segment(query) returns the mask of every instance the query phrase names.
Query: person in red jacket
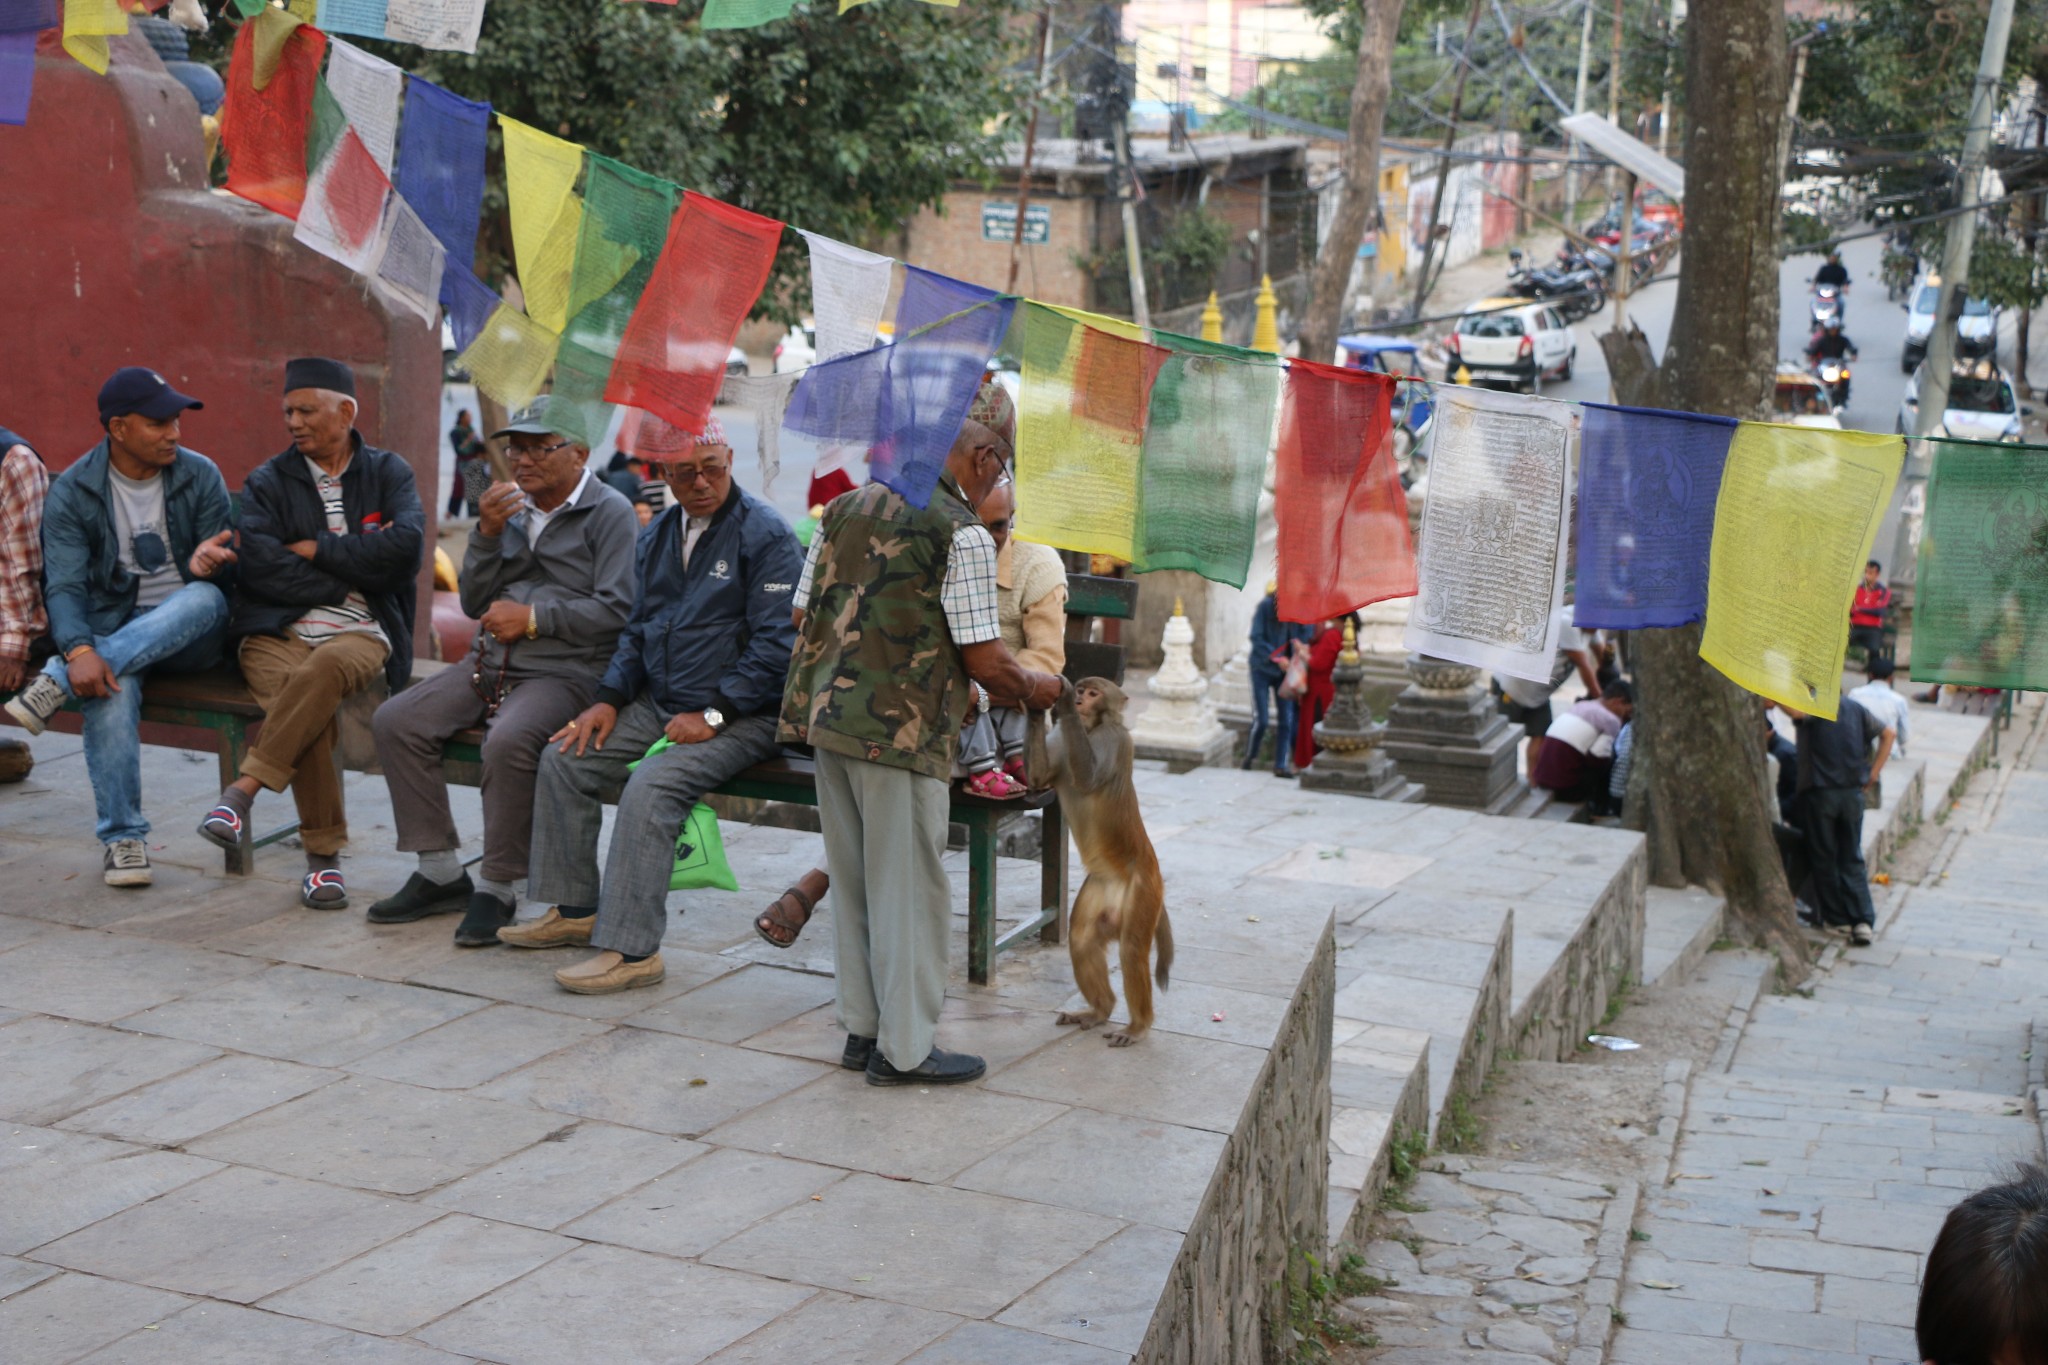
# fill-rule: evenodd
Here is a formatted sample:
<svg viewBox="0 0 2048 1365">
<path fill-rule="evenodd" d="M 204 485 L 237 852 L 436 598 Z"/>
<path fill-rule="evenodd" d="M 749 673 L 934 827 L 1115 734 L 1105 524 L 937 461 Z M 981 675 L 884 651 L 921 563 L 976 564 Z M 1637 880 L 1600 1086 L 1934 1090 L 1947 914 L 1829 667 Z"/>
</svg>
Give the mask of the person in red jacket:
<svg viewBox="0 0 2048 1365">
<path fill-rule="evenodd" d="M 1299 769 L 1309 766 L 1319 749 L 1313 733 L 1314 724 L 1326 713 L 1334 698 L 1333 670 L 1342 647 L 1344 617 L 1328 620 L 1312 643 L 1307 646 L 1307 687 L 1299 701 L 1294 746 L 1294 766 Z"/>
<path fill-rule="evenodd" d="M 1872 559 L 1866 565 L 1862 582 L 1857 586 L 1850 614 L 1849 646 L 1863 648 L 1868 659 L 1878 658 L 1882 653 L 1882 628 L 1892 601 L 1891 589 L 1881 581 L 1881 563 Z"/>
</svg>

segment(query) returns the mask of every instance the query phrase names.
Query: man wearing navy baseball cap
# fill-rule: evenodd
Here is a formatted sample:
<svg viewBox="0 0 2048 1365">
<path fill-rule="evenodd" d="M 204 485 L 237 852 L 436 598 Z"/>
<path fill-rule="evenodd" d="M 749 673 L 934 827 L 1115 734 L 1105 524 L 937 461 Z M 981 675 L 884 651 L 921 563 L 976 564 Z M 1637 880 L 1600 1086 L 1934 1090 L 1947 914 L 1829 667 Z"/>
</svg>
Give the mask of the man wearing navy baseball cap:
<svg viewBox="0 0 2048 1365">
<path fill-rule="evenodd" d="M 357 429 L 356 377 L 346 364 L 326 357 L 290 359 L 283 371 L 282 413 L 293 444 L 252 471 L 244 484 L 241 542 L 242 576 L 230 629 L 242 672 L 265 715 L 264 729 L 241 764 L 241 773 L 201 821 L 199 833 L 224 848 L 238 847 L 258 788 L 293 791 L 307 863 L 298 898 L 308 909 L 333 910 L 348 905 L 338 855 L 349 834 L 334 753 L 336 711 L 346 698 L 384 680 L 395 693 L 411 677 L 416 589 L 424 542 L 423 510 L 411 469 L 402 456 L 366 442 Z"/>
<path fill-rule="evenodd" d="M 219 661 L 229 608 L 220 584 L 230 576 L 235 559 L 229 497 L 221 474 L 211 461 L 180 444 L 182 413 L 204 406 L 147 367 L 124 367 L 110 376 L 99 393 L 98 410 L 107 437 L 51 483 L 44 513 L 45 604 L 56 654 L 5 709 L 31 733 L 41 733 L 50 717 L 72 699 L 82 704 L 87 769 L 94 793 L 105 883 L 119 887 L 147 886 L 152 878 L 145 840 L 151 827 L 141 812 L 139 719 L 145 670 L 194 671 Z"/>
</svg>

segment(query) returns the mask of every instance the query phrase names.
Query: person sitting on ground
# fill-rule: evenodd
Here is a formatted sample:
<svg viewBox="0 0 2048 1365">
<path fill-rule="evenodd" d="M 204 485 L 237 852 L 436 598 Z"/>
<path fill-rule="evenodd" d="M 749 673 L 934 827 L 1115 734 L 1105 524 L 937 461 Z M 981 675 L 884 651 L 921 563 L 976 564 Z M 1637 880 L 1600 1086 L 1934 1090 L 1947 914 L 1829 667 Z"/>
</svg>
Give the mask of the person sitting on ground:
<svg viewBox="0 0 2048 1365">
<path fill-rule="evenodd" d="M 531 895 L 551 907 L 539 920 L 500 928 L 499 941 L 526 949 L 586 945 L 600 950 L 592 958 L 554 973 L 561 988 L 578 994 L 602 994 L 655 985 L 665 978 L 660 954 L 677 833 L 703 794 L 778 751 L 776 716 L 796 635 L 790 611 L 803 560 L 792 530 L 769 503 L 742 489 L 733 479 L 732 452 L 715 418 L 661 466 L 677 501 L 636 540 L 633 608 L 591 705 L 556 731 L 542 756 L 534 807 Z M 606 799 L 617 799 L 617 817 L 600 881 L 597 844 Z M 673 746 L 649 758 L 648 748 L 666 736 Z"/>
<path fill-rule="evenodd" d="M 316 357 L 290 360 L 284 370 L 283 415 L 293 444 L 249 473 L 243 490 L 240 588 L 230 629 L 245 680 L 266 716 L 261 732 L 241 764 L 241 772 L 199 824 L 200 835 L 227 849 L 239 847 L 258 788 L 293 791 L 307 866 L 298 897 L 306 908 L 335 911 L 348 905 L 338 854 L 349 837 L 340 778 L 334 758 L 337 711 L 345 699 L 382 681 L 395 693 L 410 679 L 418 577 L 424 554 L 424 514 L 413 473 L 403 456 L 367 443 L 354 427 L 358 409 L 354 371 L 341 362 Z"/>
<path fill-rule="evenodd" d="M 1615 741 L 1633 712 L 1633 688 L 1623 679 L 1605 686 L 1599 700 L 1581 700 L 1554 720 L 1547 732 L 1536 766 L 1529 779 L 1533 787 L 1551 791 L 1559 800 L 1573 802 L 1604 802 L 1615 759 Z"/>
<path fill-rule="evenodd" d="M 1525 762 L 1527 773 L 1533 778 L 1552 719 L 1551 697 L 1576 671 L 1589 699 L 1599 696 L 1603 691 L 1585 635 L 1572 624 L 1573 606 L 1564 605 L 1557 608 L 1557 651 L 1548 680 L 1534 680 L 1496 674 L 1495 689 L 1499 709 L 1512 723 L 1521 726 L 1527 739 Z"/>
<path fill-rule="evenodd" d="M 0 425 L 0 694 L 16 692 L 48 653 L 48 625 L 42 590 L 43 558 L 41 534 L 49 476 L 41 456 L 18 434 Z M 32 753 L 24 740 L 0 738 L 0 782 L 21 780 L 33 766 Z"/>
<path fill-rule="evenodd" d="M 1862 579 L 1856 588 L 1850 614 L 1849 647 L 1863 650 L 1866 661 L 1878 659 L 1883 650 L 1882 633 L 1886 615 L 1892 604 L 1892 590 L 1881 580 L 1882 568 L 1878 561 L 1872 559 L 1866 565 Z"/>
<path fill-rule="evenodd" d="M 1006 481 L 990 492 L 977 510 L 997 545 L 997 607 L 1003 642 L 1023 667 L 1057 674 L 1065 667 L 1064 626 L 1067 595 L 1064 564 L 1049 546 L 1013 540 L 1014 485 Z M 979 791 L 971 776 L 966 789 L 1003 800 L 1025 793 L 1024 755 L 1028 724 L 1025 712 L 1013 707 L 981 706 L 986 694 L 976 684 L 977 700 L 962 730 L 954 775 L 984 773 Z M 827 870 L 815 867 L 782 893 L 754 922 L 758 933 L 776 947 L 792 945 L 830 886 Z M 994 779 L 1007 779 L 1009 786 L 993 786 Z M 1005 429 L 998 423 L 991 429 L 1001 436 Z"/>
<path fill-rule="evenodd" d="M 1895 664 L 1891 659 L 1873 653 L 1865 667 L 1866 682 L 1848 693 L 1849 697 L 1865 707 L 1884 724 L 1893 728 L 1896 734 L 1894 753 L 1900 757 L 1906 757 L 1911 708 L 1905 697 L 1894 689 Z"/>
<path fill-rule="evenodd" d="M 1895 740 L 1895 732 L 1857 702 L 1844 697 L 1833 721 L 1778 704 L 1793 722 L 1797 737 L 1797 812 L 1813 883 L 1813 904 L 1823 927 L 1848 928 L 1855 945 L 1872 944 L 1875 919 L 1861 839 L 1866 790 L 1877 783 Z"/>
<path fill-rule="evenodd" d="M 491 946 L 515 915 L 515 884 L 527 876 L 534 817 L 535 774 L 549 737 L 590 704 L 632 606 L 633 549 L 639 529 L 624 498 L 590 471 L 587 447 L 550 426 L 550 397 L 543 395 L 491 439 L 506 439 L 514 481 L 488 489 L 466 551 L 459 584 L 462 609 L 479 623 L 471 657 L 397 694 L 380 706 L 373 721 L 378 755 L 391 795 L 399 851 L 416 853 L 420 865 L 398 892 L 370 906 L 367 918 L 376 923 L 407 922 L 442 913 L 466 911 L 453 939 L 459 947 Z M 441 758 L 446 743 L 459 731 L 482 724 L 483 860 L 479 885 L 465 873 Z"/>
<path fill-rule="evenodd" d="M 204 406 L 144 367 L 116 370 L 99 392 L 98 407 L 105 438 L 50 484 L 42 524 L 45 603 L 55 653 L 5 709 L 32 734 L 41 734 L 50 718 L 72 698 L 82 702 L 86 770 L 93 789 L 106 885 L 137 888 L 153 881 L 145 842 L 151 826 L 141 813 L 140 726 L 144 671 L 193 672 L 213 666 L 220 658 L 230 606 L 220 585 L 233 577 L 231 507 L 225 483 L 213 462 L 180 444 L 182 412 Z"/>
<path fill-rule="evenodd" d="M 1926 1259 L 1915 1324 L 1917 1352 L 1926 1365 L 2048 1365 L 2048 1167 L 2023 1163 L 2012 1181 L 1973 1193 L 1950 1210 Z"/>
</svg>

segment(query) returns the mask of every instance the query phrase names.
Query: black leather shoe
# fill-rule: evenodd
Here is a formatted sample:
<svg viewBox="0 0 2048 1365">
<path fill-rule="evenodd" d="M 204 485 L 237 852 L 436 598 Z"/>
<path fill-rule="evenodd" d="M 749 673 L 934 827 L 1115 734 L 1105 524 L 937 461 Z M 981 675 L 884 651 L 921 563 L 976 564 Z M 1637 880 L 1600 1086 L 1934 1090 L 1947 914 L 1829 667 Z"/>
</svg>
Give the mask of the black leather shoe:
<svg viewBox="0 0 2048 1365">
<path fill-rule="evenodd" d="M 866 1082 L 878 1086 L 905 1085 L 946 1085 L 970 1082 L 983 1076 L 987 1068 L 982 1057 L 946 1051 L 935 1047 L 918 1067 L 902 1071 L 891 1065 L 877 1047 L 866 1063 Z"/>
<path fill-rule="evenodd" d="M 372 904 L 365 917 L 373 923 L 397 923 L 410 922 L 436 915 L 466 910 L 475 891 L 474 883 L 466 872 L 456 882 L 445 884 L 430 883 L 422 874 L 414 872 L 398 893 Z"/>
<path fill-rule="evenodd" d="M 464 918 L 455 931 L 453 940 L 456 946 L 469 947 L 495 946 L 499 943 L 498 930 L 512 923 L 515 915 L 514 907 L 490 893 L 478 891 L 470 897 Z"/>
<path fill-rule="evenodd" d="M 875 1053 L 876 1039 L 849 1034 L 842 1054 L 841 1065 L 844 1069 L 860 1071 L 866 1069 L 870 1059 Z"/>
</svg>

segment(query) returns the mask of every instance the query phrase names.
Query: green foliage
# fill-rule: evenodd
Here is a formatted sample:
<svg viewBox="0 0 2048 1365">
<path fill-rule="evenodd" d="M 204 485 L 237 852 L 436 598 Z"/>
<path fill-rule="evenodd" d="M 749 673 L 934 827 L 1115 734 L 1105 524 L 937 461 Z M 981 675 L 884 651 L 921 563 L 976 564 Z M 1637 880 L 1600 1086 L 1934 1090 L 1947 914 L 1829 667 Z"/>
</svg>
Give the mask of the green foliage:
<svg viewBox="0 0 2048 1365">
<path fill-rule="evenodd" d="M 1196 207 L 1173 216 L 1159 229 L 1149 234 L 1143 248 L 1147 297 L 1153 309 L 1171 308 L 1203 299 L 1214 286 L 1215 276 L 1230 247 L 1231 232 L 1225 221 Z M 1131 310 L 1126 254 L 1120 241 L 1114 249 L 1087 257 L 1076 257 L 1077 263 L 1096 277 L 1096 304 L 1103 313 L 1128 314 Z"/>
<path fill-rule="evenodd" d="M 1379 1292 L 1389 1284 L 1367 1273 L 1362 1256 L 1346 1251 L 1334 1273 L 1325 1269 L 1319 1258 L 1297 1247 L 1291 1253 L 1286 1284 L 1289 1340 L 1284 1345 L 1288 1365 L 1323 1365 L 1332 1360 L 1332 1346 L 1370 1347 L 1378 1343 L 1372 1336 L 1333 1316 L 1334 1305 L 1345 1299 Z"/>
<path fill-rule="evenodd" d="M 1999 307 L 2032 309 L 2048 298 L 2048 270 L 2038 249 L 2029 251 L 2025 243 L 2004 235 L 1980 233 L 1974 242 L 1969 273 L 1970 293 Z"/>
<path fill-rule="evenodd" d="M 1396 1131 L 1390 1144 L 1390 1181 L 1404 1188 L 1413 1181 L 1428 1150 L 1428 1137 L 1424 1130 L 1404 1128 Z"/>
<path fill-rule="evenodd" d="M 1458 1093 L 1450 1097 L 1445 1112 L 1439 1120 L 1437 1145 L 1439 1150 L 1452 1153 L 1475 1150 L 1482 1138 L 1482 1124 L 1465 1095 Z"/>
</svg>

